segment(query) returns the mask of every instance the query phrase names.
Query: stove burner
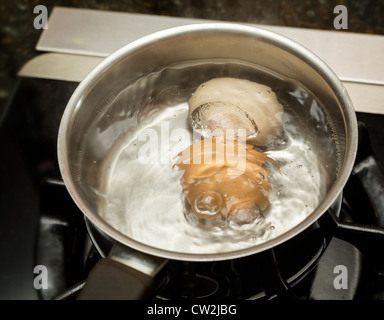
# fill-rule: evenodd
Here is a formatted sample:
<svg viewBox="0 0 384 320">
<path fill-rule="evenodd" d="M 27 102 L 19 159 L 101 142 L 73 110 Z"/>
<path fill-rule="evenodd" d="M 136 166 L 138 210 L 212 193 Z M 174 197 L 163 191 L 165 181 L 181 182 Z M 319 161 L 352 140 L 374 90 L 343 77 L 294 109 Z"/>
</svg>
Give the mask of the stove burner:
<svg viewBox="0 0 384 320">
<path fill-rule="evenodd" d="M 74 299 L 83 286 L 89 271 L 101 257 L 87 235 L 82 213 L 77 209 L 59 178 L 56 154 L 56 137 L 60 116 L 70 95 L 78 84 L 62 81 L 22 78 L 8 109 L 8 113 L 2 116 L 0 138 L 5 144 L 2 155 L 7 173 L 20 177 L 20 166 L 14 166 L 11 159 L 23 159 L 23 170 L 28 172 L 29 184 L 20 183 L 23 194 L 37 197 L 33 203 L 40 204 L 34 224 L 38 225 L 38 232 L 28 224 L 28 229 L 21 228 L 17 219 L 13 222 L 10 217 L 25 217 L 32 221 L 30 200 L 17 201 L 17 216 L 14 211 L 5 210 L 0 222 L 13 232 L 12 238 L 25 239 L 27 230 L 37 236 L 33 254 L 28 254 L 33 261 L 18 261 L 13 268 L 5 264 L 0 264 L 0 273 L 14 279 L 20 278 L 20 273 L 28 275 L 27 282 L 35 265 L 43 264 L 49 268 L 51 277 L 50 290 L 39 292 L 38 299 Z M 384 267 L 375 265 L 358 251 L 354 245 L 341 241 L 333 242 L 323 254 L 324 236 L 319 233 L 315 251 L 303 247 L 300 264 L 292 265 L 285 263 L 293 258 L 283 250 L 276 252 L 274 263 L 270 252 L 262 257 L 258 255 L 242 259 L 209 263 L 191 263 L 171 261 L 166 270 L 167 274 L 157 293 L 157 299 L 226 299 L 272 299 L 384 299 Z M 384 214 L 381 208 L 382 193 L 378 191 L 383 185 L 383 177 L 384 150 L 382 146 L 384 135 L 382 128 L 384 116 L 371 114 L 356 113 L 360 124 L 360 142 L 356 168 L 344 191 L 341 217 L 343 221 L 381 226 Z M 335 262 L 345 256 L 343 262 L 348 268 L 351 286 L 347 294 L 323 289 L 330 279 Z M 15 208 L 16 188 L 9 189 L 8 179 L 3 181 L 0 190 L 4 200 L 2 208 Z M 373 175 L 380 188 L 374 187 L 376 194 L 372 195 L 362 189 Z M 358 231 L 351 230 L 351 240 L 361 240 L 366 231 L 361 227 Z M 372 248 L 373 255 L 382 255 L 377 250 L 381 245 L 377 242 Z M 33 185 L 33 191 L 24 189 Z M 9 274 L 11 268 L 15 274 Z"/>
<path fill-rule="evenodd" d="M 177 271 L 177 275 L 170 275 L 168 281 L 157 295 L 157 299 L 176 299 L 180 298 L 189 299 L 224 298 L 228 297 L 228 290 L 223 289 L 227 286 L 224 279 L 223 281 L 216 280 L 212 277 L 198 273 L 194 270 L 196 267 L 194 263 L 188 263 L 180 268 L 188 270 Z"/>
</svg>

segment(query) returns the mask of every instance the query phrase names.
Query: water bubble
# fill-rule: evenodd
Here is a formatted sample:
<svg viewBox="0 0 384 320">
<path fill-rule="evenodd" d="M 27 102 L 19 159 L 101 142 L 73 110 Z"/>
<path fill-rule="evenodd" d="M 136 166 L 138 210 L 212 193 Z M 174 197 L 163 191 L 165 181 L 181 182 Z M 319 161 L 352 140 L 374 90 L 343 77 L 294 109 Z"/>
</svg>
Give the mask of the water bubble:
<svg viewBox="0 0 384 320">
<path fill-rule="evenodd" d="M 275 226 L 271 225 L 270 228 L 270 230 L 275 230 Z"/>
<path fill-rule="evenodd" d="M 249 230 L 259 223 L 263 220 L 263 211 L 258 206 L 247 204 L 242 203 L 230 211 L 227 220 L 228 220 L 228 224 L 232 229 L 239 230 Z"/>
<path fill-rule="evenodd" d="M 195 199 L 194 204 L 194 208 L 197 213 L 202 215 L 205 216 L 213 216 L 220 212 L 223 206 L 223 200 L 220 194 L 214 191 L 207 191 L 200 193 Z"/>
</svg>

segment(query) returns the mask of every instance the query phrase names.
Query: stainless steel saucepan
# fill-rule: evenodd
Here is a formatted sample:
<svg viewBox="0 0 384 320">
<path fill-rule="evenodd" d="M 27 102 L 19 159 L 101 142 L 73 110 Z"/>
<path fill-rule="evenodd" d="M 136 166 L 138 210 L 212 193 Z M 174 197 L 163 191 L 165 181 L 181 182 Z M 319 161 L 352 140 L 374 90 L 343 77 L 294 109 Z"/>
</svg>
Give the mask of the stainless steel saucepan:
<svg viewBox="0 0 384 320">
<path fill-rule="evenodd" d="M 315 224 L 329 208 L 337 202 L 352 170 L 357 150 L 357 124 L 354 109 L 345 88 L 336 75 L 322 60 L 305 48 L 284 37 L 259 28 L 231 23 L 210 23 L 183 26 L 161 31 L 130 43 L 105 59 L 81 82 L 68 103 L 61 121 L 58 139 L 58 159 L 63 180 L 74 201 L 84 214 L 93 240 L 105 256 L 94 268 L 79 298 L 119 298 L 136 299 L 147 297 L 154 285 L 154 278 L 169 260 L 201 262 L 234 259 L 255 255 L 290 241 Z M 230 66 L 233 61 L 243 66 L 242 72 L 247 73 L 247 66 L 256 66 L 287 79 L 291 79 L 307 88 L 321 103 L 331 126 L 329 139 L 338 140 L 337 153 L 319 152 L 319 161 L 328 161 L 327 174 L 331 178 L 327 186 L 322 201 L 307 217 L 282 234 L 267 241 L 243 248 L 220 252 L 194 253 L 175 251 L 146 244 L 118 230 L 100 211 L 100 205 L 103 201 L 106 171 L 111 169 L 107 163 L 122 143 L 137 136 L 139 130 L 145 128 L 146 120 L 158 111 L 151 108 L 156 104 L 150 103 L 162 92 L 162 100 L 157 103 L 165 108 L 187 101 L 198 85 L 223 73 L 235 77 Z M 207 63 L 210 67 L 195 73 L 185 71 L 184 67 L 196 63 L 203 65 Z M 161 81 L 157 79 L 165 67 L 173 72 Z M 104 252 L 104 241 L 110 244 L 110 252 Z M 321 150 L 321 142 L 314 141 L 316 147 Z M 124 181 L 130 185 L 135 185 L 138 181 Z M 146 81 L 141 80 L 148 75 L 152 76 Z M 126 170 L 139 170 L 128 166 Z"/>
</svg>

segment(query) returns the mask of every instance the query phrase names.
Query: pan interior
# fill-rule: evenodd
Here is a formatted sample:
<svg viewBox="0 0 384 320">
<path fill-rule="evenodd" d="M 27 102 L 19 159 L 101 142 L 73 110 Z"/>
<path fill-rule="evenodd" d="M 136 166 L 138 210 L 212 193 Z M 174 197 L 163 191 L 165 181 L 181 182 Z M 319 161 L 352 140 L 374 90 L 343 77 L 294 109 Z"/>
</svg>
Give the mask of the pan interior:
<svg viewBox="0 0 384 320">
<path fill-rule="evenodd" d="M 316 96 L 301 83 L 254 64 L 233 59 L 210 59 L 186 61 L 160 68 L 140 76 L 137 80 L 114 92 L 95 107 L 97 115 L 82 138 L 82 146 L 77 154 L 79 166 L 78 178 L 82 185 L 87 187 L 85 196 L 93 203 L 99 216 L 116 230 L 128 237 L 149 246 L 173 252 L 200 254 L 226 253 L 260 245 L 288 232 L 313 213 L 323 201 L 336 178 L 342 162 L 338 136 L 321 98 Z M 266 165 L 270 180 L 270 204 L 264 213 L 264 220 L 249 230 L 235 230 L 231 228 L 204 224 L 190 216 L 181 190 L 180 179 L 183 173 L 174 166 L 177 154 L 197 138 L 188 124 L 188 100 L 201 83 L 217 77 L 230 77 L 250 80 L 270 87 L 284 108 L 283 120 L 284 134 L 263 151 L 278 162 L 280 171 L 271 164 Z"/>
</svg>

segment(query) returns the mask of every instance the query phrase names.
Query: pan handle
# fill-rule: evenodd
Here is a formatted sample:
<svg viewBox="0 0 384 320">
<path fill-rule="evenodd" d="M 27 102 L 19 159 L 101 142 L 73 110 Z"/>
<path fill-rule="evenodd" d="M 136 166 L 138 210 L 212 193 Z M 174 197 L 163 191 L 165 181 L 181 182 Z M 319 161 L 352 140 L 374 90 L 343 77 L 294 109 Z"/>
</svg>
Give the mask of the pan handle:
<svg viewBox="0 0 384 320">
<path fill-rule="evenodd" d="M 110 258 L 101 258 L 89 274 L 84 287 L 77 298 L 79 300 L 133 300 L 148 299 L 153 295 L 154 287 L 154 278 Z"/>
<path fill-rule="evenodd" d="M 108 257 L 100 259 L 89 273 L 84 287 L 78 295 L 77 300 L 143 300 L 152 298 L 155 294 L 155 290 L 158 284 L 158 275 L 167 262 L 167 260 L 136 251 L 132 249 L 115 244 Z"/>
</svg>

